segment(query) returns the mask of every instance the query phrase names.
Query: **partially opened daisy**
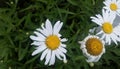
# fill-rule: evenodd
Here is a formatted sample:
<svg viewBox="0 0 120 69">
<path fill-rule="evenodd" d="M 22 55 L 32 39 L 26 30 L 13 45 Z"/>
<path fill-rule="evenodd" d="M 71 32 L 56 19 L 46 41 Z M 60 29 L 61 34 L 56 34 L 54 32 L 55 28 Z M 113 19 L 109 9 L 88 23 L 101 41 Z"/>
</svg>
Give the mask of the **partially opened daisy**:
<svg viewBox="0 0 120 69">
<path fill-rule="evenodd" d="M 99 25 L 99 29 L 100 31 L 96 34 L 98 35 L 102 38 L 100 39 L 104 39 L 106 43 L 108 43 L 110 46 L 111 42 L 114 42 L 117 46 L 117 42 L 120 41 L 120 36 L 119 38 L 120 33 L 119 35 L 120 31 L 118 30 L 120 26 L 118 22 L 118 24 L 119 25 L 115 26 L 117 23 L 115 25 L 113 22 L 115 18 L 115 15 L 112 13 L 108 13 L 110 12 L 103 9 L 102 10 L 102 15 L 98 14 L 98 15 L 95 16 L 97 17 L 91 17 L 92 21 L 97 24 Z"/>
<path fill-rule="evenodd" d="M 102 8 L 104 8 L 108 10 L 113 13 L 120 15 L 120 0 L 105 0 L 103 3 L 106 5 Z"/>
<path fill-rule="evenodd" d="M 67 50 L 65 49 L 66 47 L 66 45 L 61 42 L 65 42 L 68 40 L 65 38 L 61 39 L 60 36 L 61 38 L 61 34 L 59 32 L 63 24 L 63 22 L 57 21 L 54 26 L 53 28 L 51 22 L 47 19 L 45 23 L 45 26 L 41 25 L 42 28 L 35 29 L 37 30 L 33 33 L 36 35 L 31 35 L 30 37 L 34 42 L 30 45 L 34 45 L 37 46 L 36 49 L 32 54 L 32 56 L 36 55 L 37 54 L 42 53 L 40 59 L 41 60 L 45 59 L 45 65 L 49 64 L 50 65 L 54 65 L 56 57 L 59 59 L 64 61 L 65 64 L 67 62 L 65 54 L 66 54 Z"/>
<path fill-rule="evenodd" d="M 99 60 L 103 54 L 104 52 L 105 54 L 105 50 L 104 45 L 105 44 L 103 40 L 101 40 L 98 36 L 92 35 L 90 35 L 86 37 L 83 41 L 79 41 L 80 45 L 81 44 L 80 48 L 82 51 L 84 56 L 87 57 L 87 60 L 85 61 L 90 62 L 95 62 L 99 61 Z"/>
</svg>

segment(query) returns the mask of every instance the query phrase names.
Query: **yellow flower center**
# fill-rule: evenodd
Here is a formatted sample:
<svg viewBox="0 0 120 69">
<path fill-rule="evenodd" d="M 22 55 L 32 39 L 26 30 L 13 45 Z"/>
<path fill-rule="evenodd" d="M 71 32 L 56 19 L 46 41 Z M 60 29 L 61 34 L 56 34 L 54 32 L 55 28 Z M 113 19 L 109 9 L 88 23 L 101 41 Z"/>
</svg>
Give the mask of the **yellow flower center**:
<svg viewBox="0 0 120 69">
<path fill-rule="evenodd" d="M 112 33 L 113 29 L 112 23 L 111 25 L 109 22 L 105 22 L 104 24 L 103 22 L 102 28 L 104 32 L 108 34 Z"/>
<path fill-rule="evenodd" d="M 60 44 L 60 41 L 58 36 L 55 35 L 51 35 L 47 37 L 45 42 L 47 46 L 49 49 L 54 50 L 58 48 Z"/>
<path fill-rule="evenodd" d="M 118 8 L 116 4 L 114 3 L 112 3 L 110 4 L 110 8 L 112 11 L 116 11 Z"/>
<path fill-rule="evenodd" d="M 102 42 L 98 39 L 96 38 L 91 38 L 87 40 L 86 45 L 87 52 L 92 55 L 97 56 L 102 52 L 103 46 Z"/>
</svg>

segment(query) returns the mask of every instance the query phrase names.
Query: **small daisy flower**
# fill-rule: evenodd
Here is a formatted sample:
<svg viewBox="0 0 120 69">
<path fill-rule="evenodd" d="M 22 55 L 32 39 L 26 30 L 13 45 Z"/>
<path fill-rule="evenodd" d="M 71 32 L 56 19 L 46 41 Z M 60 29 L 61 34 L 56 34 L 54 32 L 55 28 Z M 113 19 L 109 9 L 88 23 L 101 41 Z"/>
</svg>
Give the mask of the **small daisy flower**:
<svg viewBox="0 0 120 69">
<path fill-rule="evenodd" d="M 108 42 L 108 45 L 110 45 L 112 41 L 117 45 L 117 41 L 120 41 L 120 36 L 119 38 L 120 33 L 119 35 L 120 31 L 118 30 L 120 26 L 120 25 L 115 26 L 113 22 L 115 18 L 115 15 L 111 13 L 110 14 L 107 10 L 106 12 L 105 9 L 102 9 L 102 15 L 98 14 L 98 15 L 95 16 L 97 17 L 91 17 L 92 21 L 100 26 L 99 28 L 98 26 L 99 30 L 102 30 L 96 34 L 98 35 L 102 38 L 100 39 L 104 39 L 107 44 Z"/>
<path fill-rule="evenodd" d="M 34 45 L 37 46 L 36 49 L 32 54 L 32 56 L 36 55 L 37 54 L 42 53 L 40 58 L 41 62 L 44 58 L 46 60 L 45 63 L 45 65 L 49 64 L 50 65 L 54 65 L 56 57 L 61 60 L 63 60 L 64 63 L 67 63 L 66 57 L 65 55 L 67 51 L 65 48 L 66 48 L 66 45 L 62 43 L 67 41 L 67 39 L 65 38 L 61 39 L 60 36 L 61 38 L 61 34 L 59 34 L 59 32 L 63 24 L 63 22 L 57 21 L 54 26 L 53 28 L 51 22 L 47 19 L 45 23 L 45 28 L 42 24 L 42 30 L 41 28 L 35 29 L 38 30 L 33 33 L 36 35 L 31 35 L 30 37 L 34 42 L 30 45 Z"/>
<path fill-rule="evenodd" d="M 103 54 L 104 52 L 105 54 L 104 41 L 102 40 L 97 36 L 93 35 L 90 35 L 86 37 L 83 41 L 79 41 L 80 45 L 81 44 L 80 48 L 82 51 L 84 56 L 88 58 L 87 59 L 86 61 L 90 63 L 92 62 L 96 62 L 99 61 L 99 60 Z"/>
<path fill-rule="evenodd" d="M 106 5 L 102 8 L 106 8 L 105 9 L 110 11 L 111 12 L 116 13 L 114 14 L 120 15 L 120 0 L 105 0 L 103 3 Z"/>
</svg>

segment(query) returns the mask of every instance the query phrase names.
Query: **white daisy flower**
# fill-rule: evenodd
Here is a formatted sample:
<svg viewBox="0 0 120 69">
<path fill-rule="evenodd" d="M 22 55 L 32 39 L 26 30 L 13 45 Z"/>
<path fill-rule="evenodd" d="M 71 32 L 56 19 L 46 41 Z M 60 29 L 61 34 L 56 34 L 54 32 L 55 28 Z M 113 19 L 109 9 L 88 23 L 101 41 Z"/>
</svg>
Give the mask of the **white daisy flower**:
<svg viewBox="0 0 120 69">
<path fill-rule="evenodd" d="M 51 22 L 47 19 L 45 23 L 45 28 L 42 24 L 42 29 L 39 28 L 35 30 L 38 30 L 33 33 L 36 35 L 31 35 L 30 37 L 34 42 L 30 45 L 34 45 L 37 46 L 36 49 L 32 54 L 32 56 L 33 56 L 42 52 L 40 59 L 42 61 L 43 59 L 47 60 L 45 61 L 45 65 L 49 64 L 50 65 L 54 65 L 56 57 L 61 60 L 63 60 L 64 63 L 67 63 L 66 57 L 65 55 L 67 51 L 65 48 L 66 48 L 66 45 L 61 42 L 65 42 L 68 40 L 65 38 L 61 39 L 60 37 L 62 36 L 59 34 L 59 32 L 63 24 L 63 22 L 57 21 L 54 26 L 53 28 Z"/>
<path fill-rule="evenodd" d="M 106 8 L 105 9 L 110 11 L 111 12 L 116 13 L 114 14 L 120 15 L 120 0 L 105 0 L 103 3 L 106 5 L 102 8 Z"/>
<path fill-rule="evenodd" d="M 90 35 L 86 37 L 83 41 L 79 41 L 80 45 L 81 44 L 80 48 L 82 51 L 84 56 L 88 58 L 87 59 L 86 61 L 90 63 L 93 62 L 95 62 L 99 61 L 99 60 L 103 54 L 104 53 L 105 53 L 104 41 L 102 40 L 97 36 L 93 35 Z"/>
<path fill-rule="evenodd" d="M 110 45 L 112 41 L 117 45 L 117 41 L 120 41 L 120 36 L 119 38 L 120 32 L 119 30 L 118 30 L 120 26 L 120 25 L 115 26 L 113 22 L 115 18 L 115 15 L 111 13 L 110 14 L 107 10 L 106 12 L 105 9 L 102 9 L 102 15 L 98 14 L 98 15 L 95 16 L 97 17 L 91 17 L 92 21 L 100 26 L 101 27 L 98 27 L 101 31 L 96 34 L 98 35 L 102 38 L 100 39 L 104 39 L 107 44 L 108 42 L 108 45 Z M 115 22 L 115 24 L 116 24 L 116 23 Z"/>
</svg>

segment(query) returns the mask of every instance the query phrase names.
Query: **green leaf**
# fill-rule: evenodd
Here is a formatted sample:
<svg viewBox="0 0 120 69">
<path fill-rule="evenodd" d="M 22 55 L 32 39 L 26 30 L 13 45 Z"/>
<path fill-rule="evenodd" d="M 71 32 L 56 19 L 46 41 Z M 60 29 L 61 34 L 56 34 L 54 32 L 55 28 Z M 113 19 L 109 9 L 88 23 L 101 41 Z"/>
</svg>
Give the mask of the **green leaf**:
<svg viewBox="0 0 120 69">
<path fill-rule="evenodd" d="M 39 56 L 40 58 L 40 55 L 36 55 L 38 56 L 35 56 L 31 59 L 24 63 L 27 64 L 34 62 Z"/>
<path fill-rule="evenodd" d="M 71 12 L 68 10 L 63 9 L 59 9 L 57 10 L 61 13 L 69 14 L 73 14 L 72 15 L 76 13 Z"/>
<path fill-rule="evenodd" d="M 19 56 L 18 60 L 21 61 L 23 58 L 24 60 L 24 58 L 28 52 L 28 47 L 24 48 L 26 49 L 20 48 L 19 49 L 18 56 Z"/>
</svg>

